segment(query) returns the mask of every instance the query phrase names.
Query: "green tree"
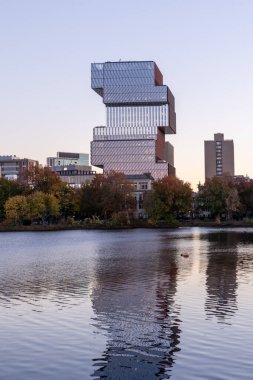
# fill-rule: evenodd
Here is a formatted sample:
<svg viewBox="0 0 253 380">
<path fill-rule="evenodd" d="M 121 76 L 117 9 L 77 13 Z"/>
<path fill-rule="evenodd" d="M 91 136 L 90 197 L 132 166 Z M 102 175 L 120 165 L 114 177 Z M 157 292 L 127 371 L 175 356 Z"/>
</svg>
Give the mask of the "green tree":
<svg viewBox="0 0 253 380">
<path fill-rule="evenodd" d="M 155 191 L 150 191 L 152 192 L 145 192 L 144 197 L 143 206 L 148 215 L 152 220 L 155 223 L 159 222 L 162 219 L 166 218 L 167 208 L 165 202 L 160 199 L 159 196 Z"/>
<path fill-rule="evenodd" d="M 61 188 L 61 189 L 58 195 L 60 210 L 60 215 L 66 219 L 69 217 L 74 217 L 79 215 L 79 206 L 80 202 L 81 190 L 79 189 L 75 189 L 66 185 Z"/>
<path fill-rule="evenodd" d="M 237 190 L 232 179 L 227 177 L 214 177 L 210 179 L 207 179 L 204 185 L 199 184 L 198 189 L 199 191 L 196 199 L 198 206 L 197 206 L 199 210 L 209 211 L 213 217 L 215 217 L 219 222 L 221 214 L 225 214 L 227 218 L 231 218 L 233 212 L 235 212 L 239 207 L 239 199 Z"/>
<path fill-rule="evenodd" d="M 80 190 L 79 203 L 79 215 L 82 219 L 86 218 L 90 218 L 94 216 L 101 216 L 102 214 L 102 198 L 100 184 L 101 183 L 94 179 L 91 183 L 88 183 L 84 184 Z"/>
<path fill-rule="evenodd" d="M 192 196 L 192 190 L 190 184 L 181 180 L 176 177 L 172 176 L 166 176 L 158 180 L 153 183 L 153 191 L 149 194 L 147 193 L 144 198 L 144 207 L 148 214 L 152 218 L 156 221 L 161 220 L 170 220 L 188 212 L 191 210 Z"/>
<path fill-rule="evenodd" d="M 7 199 L 16 195 L 21 195 L 23 191 L 23 189 L 17 181 L 14 181 L 8 180 L 4 178 L 0 178 L 0 220 L 3 220 L 5 217 L 5 211 L 4 206 Z"/>
<path fill-rule="evenodd" d="M 45 216 L 46 212 L 45 198 L 45 194 L 42 192 L 37 191 L 27 196 L 26 199 L 29 209 L 30 219 L 32 220 L 36 219 L 39 220 L 43 220 Z"/>
<path fill-rule="evenodd" d="M 59 202 L 57 198 L 52 194 L 46 194 L 42 192 L 36 192 L 26 196 L 20 196 L 20 195 L 9 198 L 6 202 L 4 207 L 7 219 L 17 224 L 24 224 L 24 221 L 29 222 L 36 220 L 40 220 L 44 223 L 46 222 L 50 222 L 58 218 L 60 214 Z"/>
<path fill-rule="evenodd" d="M 45 212 L 43 216 L 43 221 L 51 222 L 54 220 L 58 219 L 58 218 L 60 215 L 60 209 L 59 200 L 52 194 L 44 194 L 45 210 Z"/>
</svg>

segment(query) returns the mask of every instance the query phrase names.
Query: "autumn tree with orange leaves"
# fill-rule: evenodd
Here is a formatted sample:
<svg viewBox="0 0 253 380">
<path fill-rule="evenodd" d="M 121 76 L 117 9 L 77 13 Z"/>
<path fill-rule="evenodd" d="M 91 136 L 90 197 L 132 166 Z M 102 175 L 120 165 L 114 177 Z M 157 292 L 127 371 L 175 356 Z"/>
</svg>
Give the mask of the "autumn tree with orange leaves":
<svg viewBox="0 0 253 380">
<path fill-rule="evenodd" d="M 133 188 L 130 182 L 128 181 L 126 176 L 122 173 L 112 171 L 104 174 L 97 174 L 91 183 L 82 186 L 80 198 L 80 214 L 82 218 L 89 218 L 93 216 L 98 216 L 104 219 L 110 219 L 115 214 L 121 213 L 121 212 L 129 215 L 131 211 L 135 209 L 136 205 L 135 199 L 132 192 Z"/>
</svg>

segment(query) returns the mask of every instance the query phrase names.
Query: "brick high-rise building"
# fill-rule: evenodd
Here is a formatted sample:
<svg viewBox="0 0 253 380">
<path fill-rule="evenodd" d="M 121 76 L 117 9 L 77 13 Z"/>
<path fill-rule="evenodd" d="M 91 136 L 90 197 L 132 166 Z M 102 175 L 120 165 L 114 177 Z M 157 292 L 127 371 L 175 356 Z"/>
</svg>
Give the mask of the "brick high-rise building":
<svg viewBox="0 0 253 380">
<path fill-rule="evenodd" d="M 214 136 L 214 140 L 206 141 L 204 142 L 205 150 L 205 179 L 210 178 L 217 176 L 227 175 L 234 176 L 234 145 L 233 140 L 224 140 L 224 135 L 220 133 L 216 133 Z"/>
</svg>

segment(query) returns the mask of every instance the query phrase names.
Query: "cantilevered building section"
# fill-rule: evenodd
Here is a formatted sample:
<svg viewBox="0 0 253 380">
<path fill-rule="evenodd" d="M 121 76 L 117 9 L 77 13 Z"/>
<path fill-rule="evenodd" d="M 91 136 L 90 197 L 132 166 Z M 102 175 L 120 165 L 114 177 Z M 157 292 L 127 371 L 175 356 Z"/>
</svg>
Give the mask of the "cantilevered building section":
<svg viewBox="0 0 253 380">
<path fill-rule="evenodd" d="M 176 134 L 176 118 L 174 102 L 174 97 L 169 88 L 163 84 L 163 77 L 155 62 L 151 61 L 139 62 L 117 62 L 95 63 L 91 65 L 91 86 L 103 99 L 106 109 L 106 126 L 95 127 L 93 131 L 93 140 L 91 144 L 91 164 L 104 169 L 104 171 L 113 170 L 123 172 L 127 175 L 150 173 L 156 179 L 169 175 L 175 175 L 173 146 L 165 140 L 165 134 Z"/>
</svg>

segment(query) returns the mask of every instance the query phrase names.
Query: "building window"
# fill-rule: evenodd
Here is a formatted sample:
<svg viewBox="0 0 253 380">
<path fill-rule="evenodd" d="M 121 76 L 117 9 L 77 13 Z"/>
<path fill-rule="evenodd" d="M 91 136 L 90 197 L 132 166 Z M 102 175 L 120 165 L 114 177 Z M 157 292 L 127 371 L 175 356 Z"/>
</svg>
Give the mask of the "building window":
<svg viewBox="0 0 253 380">
<path fill-rule="evenodd" d="M 139 185 L 139 189 L 142 190 L 147 190 L 148 186 L 147 187 L 147 182 L 140 182 Z"/>
</svg>

